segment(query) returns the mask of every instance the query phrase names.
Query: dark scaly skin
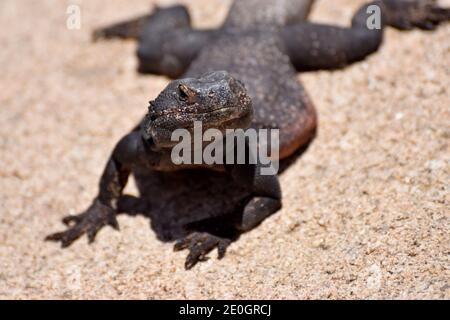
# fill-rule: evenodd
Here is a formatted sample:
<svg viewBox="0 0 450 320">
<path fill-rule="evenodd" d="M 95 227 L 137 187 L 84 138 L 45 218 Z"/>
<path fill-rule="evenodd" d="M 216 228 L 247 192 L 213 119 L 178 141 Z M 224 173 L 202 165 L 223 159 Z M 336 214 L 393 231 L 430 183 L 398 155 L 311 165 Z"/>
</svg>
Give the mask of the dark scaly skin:
<svg viewBox="0 0 450 320">
<path fill-rule="evenodd" d="M 185 7 L 179 6 L 157 10 L 151 14 L 95 31 L 94 38 L 135 38 L 139 40 L 139 72 L 160 74 L 183 79 L 172 81 L 156 100 L 151 102 L 147 116 L 134 130 L 119 141 L 110 158 L 100 181 L 99 193 L 90 207 L 81 215 L 64 218 L 63 222 L 70 226 L 68 230 L 48 236 L 47 240 L 60 241 L 65 248 L 86 232 L 91 243 L 97 232 L 106 224 L 118 229 L 116 215 L 120 212 L 137 213 L 145 211 L 150 216 L 153 229 L 161 240 L 177 240 L 174 250 L 190 250 L 184 266 L 188 269 L 204 259 L 209 251 L 218 248 L 220 258 L 224 256 L 227 246 L 243 232 L 249 231 L 281 207 L 281 193 L 277 177 L 260 175 L 260 165 L 202 166 L 175 166 L 170 159 L 170 132 L 177 128 L 189 129 L 193 120 L 202 120 L 205 127 L 225 128 L 280 128 L 280 164 L 286 167 L 297 154 L 299 149 L 312 139 L 317 124 L 314 107 L 296 76 L 296 71 L 339 68 L 364 58 L 379 49 L 386 25 L 406 30 L 416 27 L 429 30 L 450 19 L 450 10 L 437 7 L 434 1 L 379 0 L 369 3 L 356 12 L 350 28 L 344 28 L 305 22 L 314 0 L 239 0 L 234 3 L 222 27 L 216 30 L 195 30 L 191 28 L 189 15 Z M 382 29 L 370 31 L 366 26 L 367 6 L 377 4 L 382 9 Z M 121 195 L 130 173 L 135 175 L 141 198 Z"/>
</svg>

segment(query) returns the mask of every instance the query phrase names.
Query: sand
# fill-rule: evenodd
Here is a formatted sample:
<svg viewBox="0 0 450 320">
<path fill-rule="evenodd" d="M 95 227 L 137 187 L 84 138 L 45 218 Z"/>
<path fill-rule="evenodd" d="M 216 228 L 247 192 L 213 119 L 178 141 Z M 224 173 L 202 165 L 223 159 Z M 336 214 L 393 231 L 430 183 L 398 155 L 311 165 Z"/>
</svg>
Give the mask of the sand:
<svg viewBox="0 0 450 320">
<path fill-rule="evenodd" d="M 96 193 L 99 176 L 115 142 L 135 124 L 146 111 L 147 101 L 155 97 L 168 81 L 165 77 L 136 75 L 135 45 L 132 41 L 90 42 L 90 32 L 95 27 L 147 11 L 150 1 L 81 1 L 28 1 L 2 0 L 0 4 L 0 62 L 2 75 L 0 82 L 0 298 L 143 299 L 185 298 L 193 299 L 246 298 L 266 299 L 365 298 L 383 299 L 450 298 L 450 211 L 449 207 L 450 155 L 449 149 L 450 23 L 433 32 L 388 30 L 382 49 L 365 61 L 340 71 L 307 73 L 300 75 L 317 107 L 320 120 L 318 136 L 306 153 L 280 177 L 285 199 L 283 209 L 232 244 L 223 260 L 218 261 L 214 251 L 211 259 L 188 272 L 183 267 L 186 252 L 172 252 L 172 244 L 158 241 L 144 217 L 119 216 L 120 232 L 105 227 L 92 246 L 83 238 L 66 250 L 42 240 L 47 233 L 64 229 L 59 218 L 84 210 Z M 332 5 L 322 0 L 313 12 L 313 20 L 346 25 L 362 0 L 335 0 Z M 229 1 L 188 1 L 196 26 L 216 26 L 224 16 Z M 81 5 L 82 23 L 80 30 L 67 30 L 66 9 L 69 2 Z M 132 182 L 126 192 L 135 192 Z M 156 1 L 162 5 L 174 1 Z"/>
</svg>

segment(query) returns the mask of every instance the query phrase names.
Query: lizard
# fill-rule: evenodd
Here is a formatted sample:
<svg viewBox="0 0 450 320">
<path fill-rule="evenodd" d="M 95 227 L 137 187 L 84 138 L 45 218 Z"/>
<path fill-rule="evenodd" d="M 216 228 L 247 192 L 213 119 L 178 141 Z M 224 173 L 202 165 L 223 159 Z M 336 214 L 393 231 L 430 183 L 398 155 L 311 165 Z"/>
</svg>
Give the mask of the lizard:
<svg viewBox="0 0 450 320">
<path fill-rule="evenodd" d="M 46 236 L 46 240 L 59 242 L 66 248 L 85 233 L 92 244 L 98 231 L 108 225 L 118 230 L 117 215 L 122 212 L 149 210 L 152 226 L 161 240 L 175 241 L 174 250 L 189 250 L 185 263 L 186 270 L 208 258 L 208 253 L 217 248 L 219 258 L 223 257 L 228 246 L 243 233 L 251 230 L 282 207 L 282 195 L 278 175 L 262 175 L 260 163 L 197 165 L 174 164 L 170 156 L 174 143 L 171 139 L 171 132 L 182 127 L 192 133 L 192 121 L 202 121 L 205 128 L 229 129 L 266 128 L 278 128 L 281 166 L 288 165 L 315 136 L 318 121 L 314 105 L 297 77 L 297 72 L 327 69 L 336 69 L 361 60 L 378 50 L 383 40 L 383 33 L 388 26 L 403 30 L 416 28 L 432 30 L 439 24 L 450 20 L 450 9 L 439 7 L 434 0 L 377 0 L 366 3 L 356 11 L 349 28 L 308 22 L 307 18 L 315 0 L 239 0 L 233 2 L 225 20 L 219 28 L 201 30 L 193 28 L 187 7 L 180 5 L 155 9 L 152 13 L 93 31 L 93 39 L 129 38 L 138 40 L 137 54 L 140 73 L 164 75 L 172 79 L 164 90 L 150 104 L 143 120 L 117 143 L 107 163 L 100 180 L 98 194 L 85 212 L 62 219 L 69 229 Z M 133 197 L 122 193 L 131 173 L 135 178 L 141 196 Z M 368 28 L 367 23 L 370 10 L 374 6 L 380 10 L 380 28 Z"/>
</svg>

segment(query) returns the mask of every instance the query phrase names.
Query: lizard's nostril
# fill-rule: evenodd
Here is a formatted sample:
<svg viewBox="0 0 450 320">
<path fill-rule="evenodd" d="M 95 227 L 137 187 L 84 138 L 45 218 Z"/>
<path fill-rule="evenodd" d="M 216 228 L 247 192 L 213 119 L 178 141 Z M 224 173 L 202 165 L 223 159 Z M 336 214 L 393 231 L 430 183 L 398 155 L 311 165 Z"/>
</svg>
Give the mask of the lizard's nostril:
<svg viewBox="0 0 450 320">
<path fill-rule="evenodd" d="M 155 115 L 151 115 L 150 118 L 151 121 L 155 121 L 157 118 L 157 116 Z"/>
</svg>

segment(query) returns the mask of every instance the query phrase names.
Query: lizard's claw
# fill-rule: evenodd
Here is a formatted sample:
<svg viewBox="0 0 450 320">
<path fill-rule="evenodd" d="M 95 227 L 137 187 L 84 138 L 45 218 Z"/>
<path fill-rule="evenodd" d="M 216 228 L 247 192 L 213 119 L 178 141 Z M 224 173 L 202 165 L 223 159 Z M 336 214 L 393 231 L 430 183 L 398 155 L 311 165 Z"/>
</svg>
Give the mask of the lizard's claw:
<svg viewBox="0 0 450 320">
<path fill-rule="evenodd" d="M 185 269 L 187 270 L 192 268 L 196 264 L 200 261 L 204 261 L 208 259 L 206 256 L 208 253 L 217 247 L 218 251 L 218 260 L 224 257 L 227 248 L 231 242 L 229 239 L 223 238 L 204 232 L 194 232 L 183 238 L 177 241 L 174 246 L 174 251 L 178 251 L 188 249 L 189 253 L 186 259 L 185 264 Z"/>
<path fill-rule="evenodd" d="M 119 231 L 119 226 L 116 217 L 115 211 L 111 208 L 97 201 L 96 201 L 83 213 L 78 215 L 65 217 L 62 221 L 69 227 L 66 231 L 54 233 L 49 235 L 44 239 L 47 241 L 54 241 L 59 242 L 60 240 L 62 248 L 70 246 L 73 242 L 86 233 L 88 238 L 89 243 L 91 243 L 95 240 L 95 236 L 102 227 L 109 225 Z"/>
<path fill-rule="evenodd" d="M 62 221 L 66 226 L 71 226 L 72 224 L 76 224 L 80 222 L 83 218 L 83 214 L 78 214 L 80 215 L 70 215 L 63 218 Z"/>
<path fill-rule="evenodd" d="M 432 30 L 436 28 L 439 23 L 450 21 L 450 8 L 443 8 L 438 5 L 435 0 L 384 0 L 384 3 L 388 11 L 388 19 L 390 25 L 401 30 L 410 30 L 416 27 L 425 30 Z"/>
</svg>

